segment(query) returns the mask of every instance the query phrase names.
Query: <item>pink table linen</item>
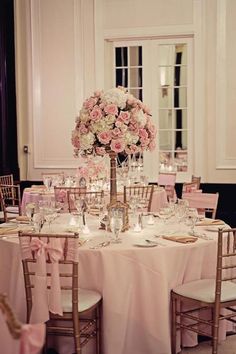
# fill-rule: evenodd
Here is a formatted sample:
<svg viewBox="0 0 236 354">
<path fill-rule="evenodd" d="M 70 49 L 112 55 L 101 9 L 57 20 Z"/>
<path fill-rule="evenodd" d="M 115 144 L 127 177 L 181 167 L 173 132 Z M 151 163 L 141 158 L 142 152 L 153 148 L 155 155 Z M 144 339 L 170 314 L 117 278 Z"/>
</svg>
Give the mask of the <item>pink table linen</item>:
<svg viewBox="0 0 236 354">
<path fill-rule="evenodd" d="M 157 220 L 155 225 L 148 226 L 143 233 L 136 234 L 131 230 L 122 235 L 123 243 L 97 249 L 90 249 L 91 244 L 107 237 L 98 229 L 98 222 L 94 218 L 94 224 L 90 223 L 90 229 L 94 230 L 90 235 L 85 237 L 91 240 L 85 243 L 79 250 L 79 264 L 80 286 L 99 291 L 103 296 L 103 344 L 104 354 L 170 354 L 170 290 L 174 287 L 185 282 L 214 276 L 215 272 L 216 248 L 216 233 L 210 233 L 213 239 L 209 240 L 200 240 L 191 244 L 182 244 L 166 240 L 161 240 L 162 246 L 151 248 L 134 247 L 134 244 L 154 235 L 159 226 Z M 25 306 L 23 278 L 20 262 L 19 247 L 15 240 L 0 240 L 0 266 L 7 271 L 0 273 L 0 292 L 6 292 L 10 301 L 18 311 L 19 318 L 24 322 L 25 318 Z M 187 333 L 184 337 L 184 344 L 189 346 L 197 344 L 196 335 Z M 0 340 L 6 350 L 4 354 L 15 354 L 14 347 L 9 348 L 6 338 L 2 338 L 2 334 L 0 331 Z M 60 354 L 67 354 L 69 340 L 59 339 Z M 84 354 L 92 354 L 92 347 L 84 350 Z M 55 223 L 55 231 L 58 232 L 60 225 Z M 65 223 L 61 230 L 65 230 Z"/>
</svg>

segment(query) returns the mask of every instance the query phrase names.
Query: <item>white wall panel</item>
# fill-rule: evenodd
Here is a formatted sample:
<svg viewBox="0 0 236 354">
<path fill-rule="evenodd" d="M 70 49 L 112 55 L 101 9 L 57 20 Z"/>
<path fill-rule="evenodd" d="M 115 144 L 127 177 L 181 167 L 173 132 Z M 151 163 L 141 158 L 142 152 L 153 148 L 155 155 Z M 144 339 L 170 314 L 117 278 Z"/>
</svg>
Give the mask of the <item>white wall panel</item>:
<svg viewBox="0 0 236 354">
<path fill-rule="evenodd" d="M 236 170 L 236 141 L 235 137 L 236 127 L 236 120 L 235 116 L 236 108 L 236 103 L 235 99 L 236 91 L 236 71 L 235 67 L 236 57 L 236 47 L 235 40 L 236 30 L 235 26 L 236 6 L 236 2 L 232 0 L 217 0 L 217 49 L 216 72 L 216 137 L 215 141 L 216 155 L 216 170 Z"/>
</svg>

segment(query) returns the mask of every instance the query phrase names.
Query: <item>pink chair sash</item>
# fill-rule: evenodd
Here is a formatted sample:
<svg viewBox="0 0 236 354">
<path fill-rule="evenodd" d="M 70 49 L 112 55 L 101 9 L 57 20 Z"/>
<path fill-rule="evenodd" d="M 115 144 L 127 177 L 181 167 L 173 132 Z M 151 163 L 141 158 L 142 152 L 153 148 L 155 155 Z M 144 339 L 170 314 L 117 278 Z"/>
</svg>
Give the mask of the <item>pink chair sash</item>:
<svg viewBox="0 0 236 354">
<path fill-rule="evenodd" d="M 189 206 L 193 208 L 203 208 L 216 209 L 218 201 L 218 194 L 208 193 L 198 193 L 194 192 L 192 193 L 183 193 L 182 195 L 182 199 L 184 199 L 188 201 L 189 202 Z"/>
<path fill-rule="evenodd" d="M 19 354 L 38 354 L 42 348 L 44 344 L 45 338 L 45 324 L 41 323 L 37 324 L 33 324 L 35 325 L 27 324 L 22 325 L 21 331 L 20 344 L 20 349 Z"/>
<path fill-rule="evenodd" d="M 58 261 L 61 259 L 63 253 L 61 244 L 59 239 L 51 239 L 50 243 L 46 243 L 41 240 L 37 238 L 33 238 L 30 244 L 31 250 L 35 252 L 37 260 L 36 265 L 35 279 L 34 298 L 30 319 L 30 323 L 39 323 L 47 321 L 49 318 L 49 311 L 55 314 L 63 315 L 61 300 L 61 293 Z M 46 255 L 49 256 L 52 263 L 51 276 L 51 289 L 48 295 L 47 282 Z"/>
<path fill-rule="evenodd" d="M 174 173 L 160 173 L 158 179 L 158 184 L 162 186 L 168 186 L 166 185 L 173 186 L 174 186 L 176 181 L 176 174 Z"/>
</svg>

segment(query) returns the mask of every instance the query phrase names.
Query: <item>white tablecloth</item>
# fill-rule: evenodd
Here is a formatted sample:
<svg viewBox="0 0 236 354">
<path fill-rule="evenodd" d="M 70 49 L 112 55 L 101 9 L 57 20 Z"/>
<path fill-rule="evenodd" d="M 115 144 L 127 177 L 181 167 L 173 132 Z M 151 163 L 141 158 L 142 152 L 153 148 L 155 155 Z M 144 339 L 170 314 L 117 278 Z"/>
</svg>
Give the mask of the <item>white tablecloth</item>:
<svg viewBox="0 0 236 354">
<path fill-rule="evenodd" d="M 79 276 L 80 286 L 97 290 L 103 295 L 103 342 L 104 354 L 170 354 L 170 290 L 177 285 L 196 279 L 212 277 L 215 273 L 216 247 L 217 232 L 209 232 L 212 238 L 211 240 L 198 239 L 195 243 L 183 244 L 161 239 L 162 245 L 152 248 L 142 248 L 133 245 L 147 238 L 152 238 L 163 226 L 157 217 L 154 225 L 149 225 L 140 233 L 129 231 L 122 234 L 123 243 L 119 244 L 112 244 L 107 247 L 98 249 L 90 249 L 91 246 L 108 237 L 104 232 L 98 229 L 98 222 L 95 218 L 89 221 L 90 230 L 95 230 L 85 237 L 90 240 L 80 248 Z M 0 292 L 5 292 L 18 317 L 25 322 L 25 298 L 22 272 L 20 259 L 18 239 L 10 236 L 6 239 L 0 239 Z M 6 335 L 6 331 L 0 331 L 0 343 L 4 354 L 16 354 L 16 342 Z M 61 219 L 61 225 L 58 218 L 54 224 L 54 230 L 68 231 L 68 216 L 64 214 Z M 184 338 L 186 346 L 196 344 L 195 335 L 188 336 Z M 166 233 L 183 226 L 177 225 L 166 225 Z M 60 354 L 70 352 L 66 349 L 60 350 Z M 3 327 L 2 318 L 0 318 L 0 326 Z"/>
</svg>

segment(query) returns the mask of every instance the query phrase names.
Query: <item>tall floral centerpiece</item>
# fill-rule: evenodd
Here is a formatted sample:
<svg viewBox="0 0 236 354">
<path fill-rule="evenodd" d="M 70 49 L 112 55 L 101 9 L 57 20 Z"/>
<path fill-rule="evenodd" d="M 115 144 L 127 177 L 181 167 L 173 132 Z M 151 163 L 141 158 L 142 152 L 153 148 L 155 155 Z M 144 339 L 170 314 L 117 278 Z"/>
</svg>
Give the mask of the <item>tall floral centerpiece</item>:
<svg viewBox="0 0 236 354">
<path fill-rule="evenodd" d="M 72 133 L 72 143 L 74 147 L 75 156 L 96 154 L 102 156 L 109 153 L 110 159 L 110 203 L 115 202 L 117 198 L 116 175 L 116 157 L 118 153 L 134 154 L 142 152 L 146 150 L 153 150 L 155 146 L 156 128 L 152 121 L 149 108 L 129 93 L 122 87 L 117 87 L 104 92 L 102 91 L 96 91 L 92 96 L 85 100 L 76 120 L 76 126 Z"/>
</svg>

